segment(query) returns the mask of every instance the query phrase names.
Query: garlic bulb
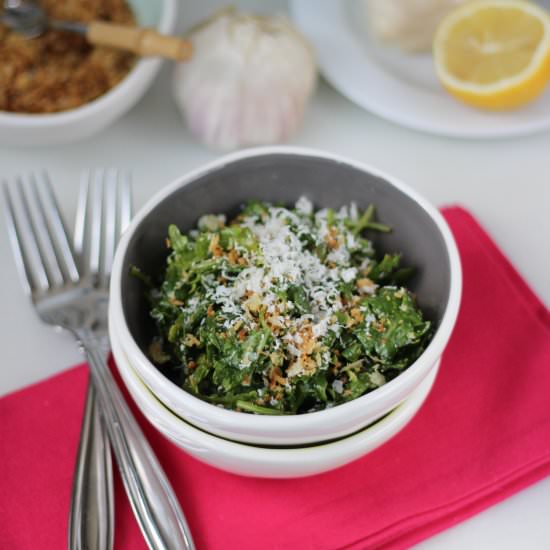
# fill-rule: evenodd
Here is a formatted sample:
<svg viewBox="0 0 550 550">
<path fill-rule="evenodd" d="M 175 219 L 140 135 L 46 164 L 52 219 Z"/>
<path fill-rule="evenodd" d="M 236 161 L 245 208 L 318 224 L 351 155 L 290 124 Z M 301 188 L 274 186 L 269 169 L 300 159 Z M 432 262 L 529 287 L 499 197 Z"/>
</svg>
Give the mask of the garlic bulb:
<svg viewBox="0 0 550 550">
<path fill-rule="evenodd" d="M 459 5 L 468 0 L 361 0 L 363 16 L 376 37 L 389 44 L 394 44 L 408 51 L 423 51 L 431 49 L 433 38 L 438 25 L 442 18 Z"/>
<path fill-rule="evenodd" d="M 228 8 L 192 30 L 190 34 L 194 50 L 192 61 L 176 66 L 174 78 L 174 96 L 193 134 L 206 144 L 216 149 L 229 150 L 244 146 L 274 143 L 286 140 L 296 131 L 302 120 L 305 106 L 315 87 L 316 79 L 315 59 L 311 47 L 286 18 L 244 15 Z"/>
</svg>

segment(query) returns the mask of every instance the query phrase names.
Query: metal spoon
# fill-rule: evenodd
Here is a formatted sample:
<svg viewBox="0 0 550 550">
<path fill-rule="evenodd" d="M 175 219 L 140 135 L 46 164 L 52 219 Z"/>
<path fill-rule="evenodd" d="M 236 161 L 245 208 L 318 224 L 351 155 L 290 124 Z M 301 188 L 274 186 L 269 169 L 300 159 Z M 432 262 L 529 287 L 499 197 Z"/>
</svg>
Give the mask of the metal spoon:
<svg viewBox="0 0 550 550">
<path fill-rule="evenodd" d="M 124 26 L 100 21 L 94 21 L 87 24 L 77 22 L 57 20 L 49 18 L 41 6 L 34 1 L 24 0 L 4 0 L 4 10 L 0 17 L 0 21 L 11 29 L 30 39 L 38 37 L 49 29 L 72 32 L 85 36 L 89 43 L 97 45 L 109 46 L 130 51 L 141 56 L 159 56 L 180 61 L 188 60 L 191 56 L 192 48 L 190 41 L 173 36 L 163 35 L 149 28 Z"/>
</svg>

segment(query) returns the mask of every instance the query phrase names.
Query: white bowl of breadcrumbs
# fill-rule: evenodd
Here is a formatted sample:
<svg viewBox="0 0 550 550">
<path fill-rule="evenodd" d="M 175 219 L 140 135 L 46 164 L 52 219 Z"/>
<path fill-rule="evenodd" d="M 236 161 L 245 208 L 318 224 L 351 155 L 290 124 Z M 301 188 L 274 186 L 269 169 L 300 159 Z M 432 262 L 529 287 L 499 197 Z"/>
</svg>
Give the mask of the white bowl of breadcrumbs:
<svg viewBox="0 0 550 550">
<path fill-rule="evenodd" d="M 104 129 L 132 108 L 144 94 L 160 69 L 162 60 L 158 58 L 137 58 L 130 54 L 103 47 L 88 45 L 83 37 L 50 30 L 36 39 L 26 39 L 0 24 L 0 144 L 11 146 L 36 146 L 68 143 L 88 137 Z M 71 0 L 61 3 L 56 0 L 43 0 L 42 5 L 49 15 L 57 18 L 84 22 L 99 19 L 121 24 L 136 24 L 155 28 L 160 32 L 169 34 L 175 30 L 178 0 L 115 0 L 109 4 L 109 13 L 105 12 L 104 3 L 97 0 Z"/>
</svg>

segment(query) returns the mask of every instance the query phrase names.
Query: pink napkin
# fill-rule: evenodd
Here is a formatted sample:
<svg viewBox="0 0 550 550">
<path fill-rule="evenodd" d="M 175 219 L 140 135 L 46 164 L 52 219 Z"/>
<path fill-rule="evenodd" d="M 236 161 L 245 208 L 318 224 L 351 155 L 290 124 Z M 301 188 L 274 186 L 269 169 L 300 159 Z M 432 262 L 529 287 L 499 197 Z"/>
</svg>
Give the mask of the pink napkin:
<svg viewBox="0 0 550 550">
<path fill-rule="evenodd" d="M 405 548 L 471 516 L 550 474 L 550 314 L 471 216 L 460 208 L 450 208 L 444 212 L 458 242 L 464 269 L 463 307 L 433 390 L 418 414 L 402 432 L 376 451 L 336 471 L 300 480 L 267 480 L 241 477 L 219 471 L 190 457 L 163 438 L 137 412 L 138 418 L 171 480 L 188 519 L 199 549 L 331 549 Z M 87 377 L 86 369 L 81 366 L 0 399 L 0 546 L 11 550 L 28 549 L 57 550 L 65 546 L 71 487 Z M 116 548 L 146 548 L 118 479 L 116 489 Z"/>
</svg>

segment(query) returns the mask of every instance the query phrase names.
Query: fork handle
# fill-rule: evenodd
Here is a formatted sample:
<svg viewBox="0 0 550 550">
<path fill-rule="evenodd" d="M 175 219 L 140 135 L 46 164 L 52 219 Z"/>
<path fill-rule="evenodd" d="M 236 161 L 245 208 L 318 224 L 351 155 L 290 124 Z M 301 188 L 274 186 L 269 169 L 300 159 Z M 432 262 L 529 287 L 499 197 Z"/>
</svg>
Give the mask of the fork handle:
<svg viewBox="0 0 550 550">
<path fill-rule="evenodd" d="M 187 524 L 176 497 L 162 468 L 126 403 L 108 368 L 106 360 L 97 343 L 85 333 L 79 333 L 78 336 L 87 356 L 92 380 L 97 392 L 98 401 L 124 485 L 134 513 L 149 547 L 155 550 L 194 550 L 195 547 Z"/>
<path fill-rule="evenodd" d="M 110 550 L 113 546 L 113 535 L 114 513 L 112 463 L 110 446 L 105 429 L 100 417 L 93 385 L 89 384 L 87 393 L 76 467 L 73 483 L 73 489 L 69 525 L 68 550 Z"/>
</svg>

